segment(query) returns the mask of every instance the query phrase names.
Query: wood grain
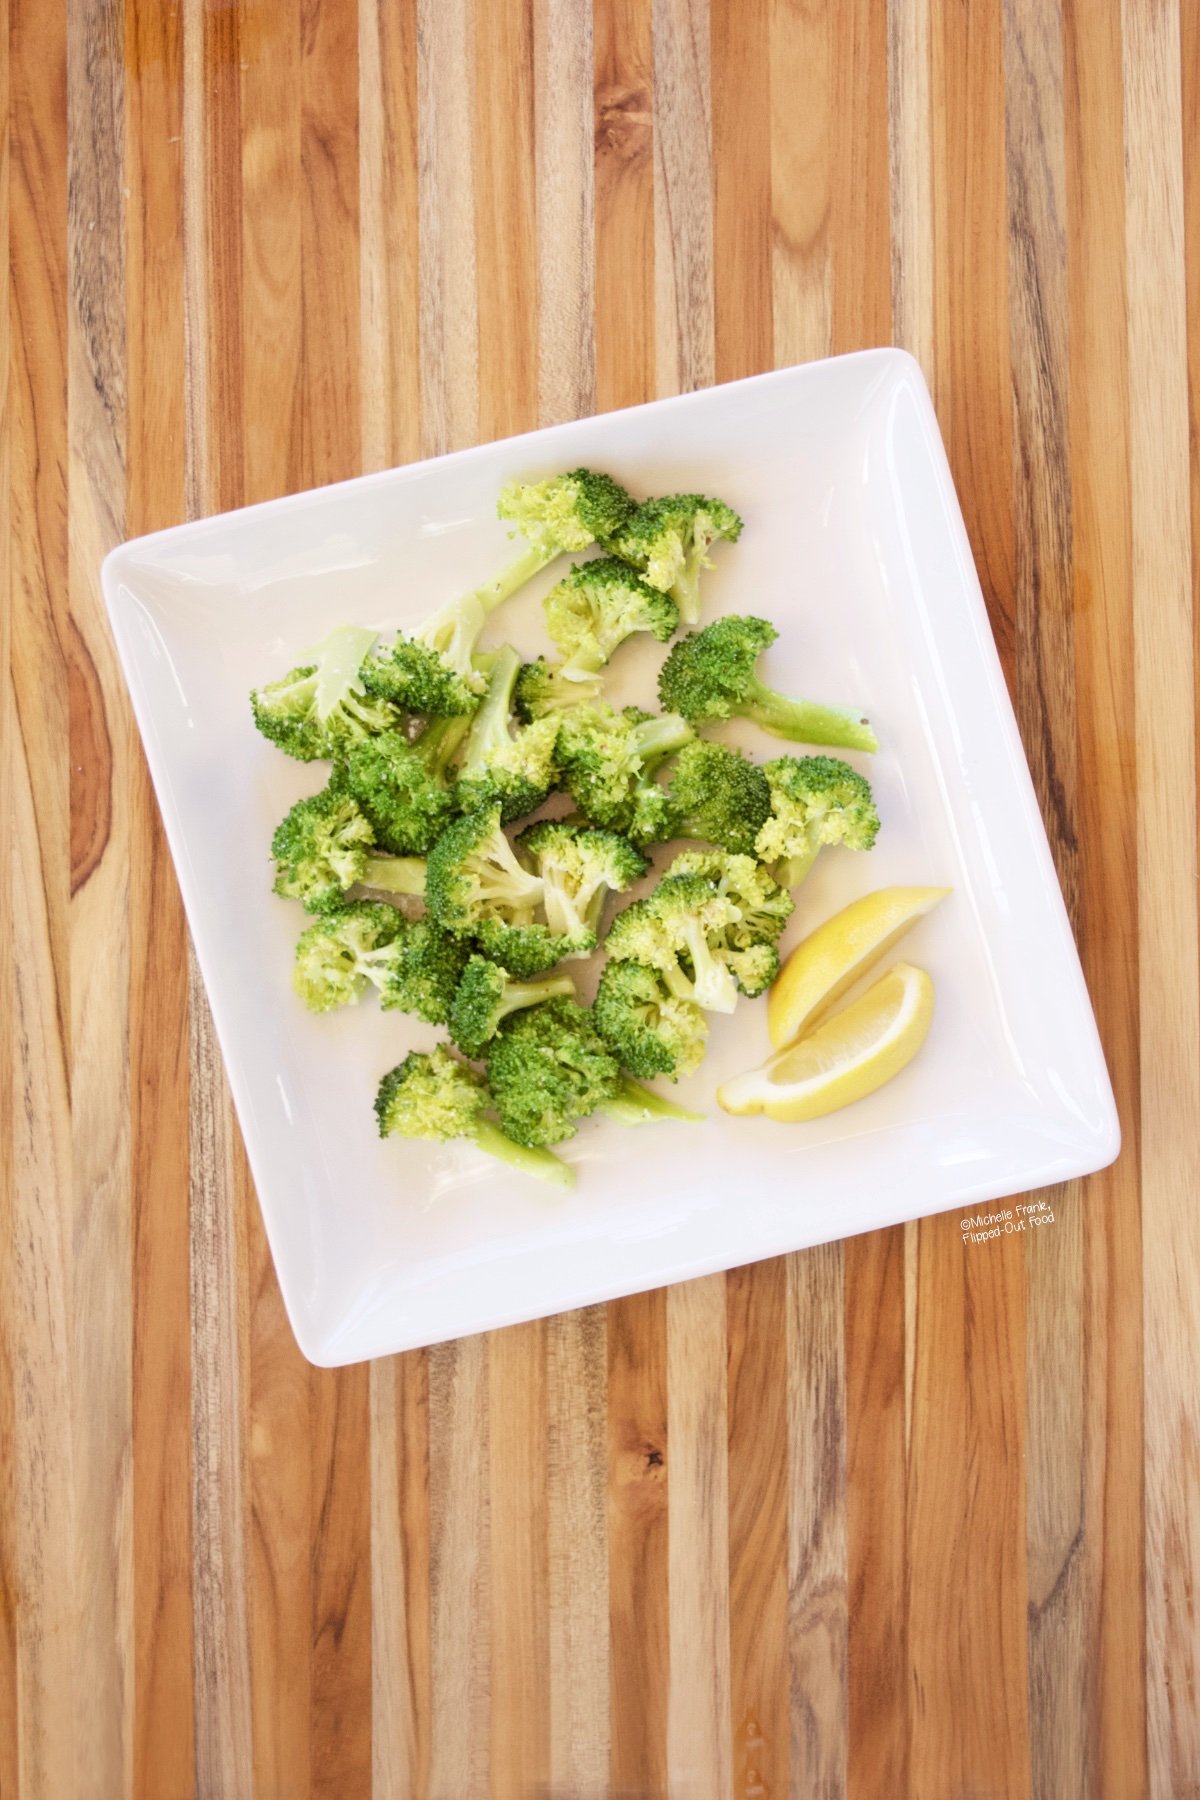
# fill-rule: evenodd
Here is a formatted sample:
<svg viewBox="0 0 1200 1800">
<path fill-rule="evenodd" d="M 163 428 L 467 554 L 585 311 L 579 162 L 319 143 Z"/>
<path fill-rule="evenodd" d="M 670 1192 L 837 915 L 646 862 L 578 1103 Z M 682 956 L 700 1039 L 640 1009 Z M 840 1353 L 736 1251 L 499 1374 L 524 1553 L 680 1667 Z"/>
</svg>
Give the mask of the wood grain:
<svg viewBox="0 0 1200 1800">
<path fill-rule="evenodd" d="M 1200 1791 L 1200 1003 L 1196 866 L 1200 501 L 1200 11 L 1177 0 L 848 0 L 285 0 L 4 0 L 0 233 L 8 251 L 0 428 L 6 582 L 0 616 L 0 1206 L 0 1794 L 17 1797 L 472 1800 L 477 1796 L 1093 1796 L 1171 1800 Z M 99 600 L 98 561 L 120 536 L 503 434 L 828 353 L 891 340 L 916 354 L 930 382 L 1115 1083 L 1126 1147 L 1112 1170 L 1052 1195 L 1057 1222 L 1031 1239 L 969 1248 L 944 1218 L 337 1375 L 304 1364 L 288 1331 L 153 797 Z"/>
</svg>

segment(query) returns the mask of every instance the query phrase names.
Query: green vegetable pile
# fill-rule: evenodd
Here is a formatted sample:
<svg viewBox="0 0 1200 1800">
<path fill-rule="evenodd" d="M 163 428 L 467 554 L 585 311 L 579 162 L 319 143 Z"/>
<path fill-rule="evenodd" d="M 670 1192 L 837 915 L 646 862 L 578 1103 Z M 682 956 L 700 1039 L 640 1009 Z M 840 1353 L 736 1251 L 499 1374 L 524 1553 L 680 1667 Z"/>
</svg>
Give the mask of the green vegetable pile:
<svg viewBox="0 0 1200 1800">
<path fill-rule="evenodd" d="M 636 501 L 610 476 L 580 469 L 537 483 L 504 487 L 497 508 L 525 547 L 497 576 L 383 646 L 373 631 L 342 625 L 285 675 L 250 696 L 257 729 L 289 757 L 331 765 L 326 787 L 292 807 L 273 835 L 274 890 L 314 915 L 296 945 L 292 985 L 313 1012 L 330 1012 L 377 991 L 381 1005 L 446 1028 L 451 1043 L 408 1055 L 381 1080 L 374 1106 L 381 1134 L 444 1141 L 462 1138 L 540 1179 L 569 1185 L 574 1171 L 553 1153 L 593 1113 L 626 1124 L 695 1117 L 639 1082 L 692 1075 L 705 1055 L 709 1018 L 767 990 L 780 967 L 776 945 L 794 905 L 791 893 L 825 845 L 869 850 L 880 826 L 868 781 L 833 755 L 784 755 L 762 763 L 700 734 L 735 716 L 795 743 L 871 752 L 877 740 L 860 712 L 781 695 L 764 683 L 758 664 L 778 633 L 757 616 L 724 616 L 699 629 L 700 581 L 717 541 L 737 542 L 744 522 L 723 500 L 688 493 Z M 524 662 L 512 646 L 480 647 L 488 617 L 556 557 L 599 551 L 573 564 L 545 597 L 545 624 L 558 655 Z M 612 706 L 603 696 L 604 671 L 627 638 L 673 642 L 659 673 L 660 714 Z M 648 874 L 647 850 L 682 838 L 707 846 L 673 855 L 650 890 L 617 912 L 605 935 L 606 903 Z M 605 952 L 594 1005 L 581 1005 L 569 965 Z M 532 819 L 552 796 L 566 797 L 567 815 Z"/>
</svg>

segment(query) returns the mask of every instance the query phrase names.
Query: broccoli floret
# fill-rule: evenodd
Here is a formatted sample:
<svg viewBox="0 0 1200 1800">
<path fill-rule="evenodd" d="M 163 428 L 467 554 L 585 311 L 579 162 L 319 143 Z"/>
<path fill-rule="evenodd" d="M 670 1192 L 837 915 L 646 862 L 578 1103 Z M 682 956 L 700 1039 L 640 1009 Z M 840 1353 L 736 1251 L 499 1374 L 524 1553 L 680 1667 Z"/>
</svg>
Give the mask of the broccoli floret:
<svg viewBox="0 0 1200 1800">
<path fill-rule="evenodd" d="M 670 800 L 675 810 L 675 835 L 699 839 L 718 845 L 730 852 L 753 855 L 757 834 L 770 813 L 770 792 L 764 771 L 738 750 L 700 739 L 687 744 L 678 755 L 669 789 Z"/>
<path fill-rule="evenodd" d="M 736 716 L 749 718 L 774 735 L 802 742 L 873 751 L 878 744 L 867 720 L 857 711 L 788 698 L 765 686 L 755 675 L 756 660 L 779 636 L 774 627 L 763 619 L 728 615 L 678 641 L 669 654 L 659 675 L 659 693 L 663 704 L 699 726 Z"/>
<path fill-rule="evenodd" d="M 312 1012 L 323 1013 L 358 1001 L 370 985 L 383 988 L 392 964 L 390 951 L 403 919 L 396 909 L 383 903 L 356 902 L 335 907 L 302 932 L 296 946 L 292 980 L 294 989 Z"/>
<path fill-rule="evenodd" d="M 714 884 L 718 892 L 733 903 L 738 915 L 726 928 L 726 940 L 733 949 L 742 950 L 760 943 L 772 944 L 777 941 L 794 909 L 793 897 L 752 856 L 719 851 L 687 852 L 675 858 L 665 873 L 669 875 L 700 875 Z"/>
<path fill-rule="evenodd" d="M 371 825 L 336 774 L 326 788 L 294 805 L 273 833 L 271 849 L 276 868 L 274 891 L 283 897 L 299 899 L 307 911 L 319 913 L 339 903 L 345 890 L 360 880 L 375 840 Z"/>
<path fill-rule="evenodd" d="M 608 961 L 600 979 L 593 1008 L 597 1028 L 624 1067 L 646 1080 L 663 1074 L 674 1080 L 692 1074 L 703 1059 L 708 1032 L 706 1016 L 694 1002 L 671 995 L 657 969 L 634 961 Z"/>
<path fill-rule="evenodd" d="M 555 778 L 555 749 L 559 726 L 548 717 L 509 731 L 509 715 L 520 662 L 516 651 L 507 645 L 497 653 L 486 694 L 472 720 L 465 743 L 455 795 L 457 805 L 468 812 L 498 803 L 504 823 L 534 812 L 547 797 Z"/>
<path fill-rule="evenodd" d="M 604 703 L 563 713 L 560 721 L 557 754 L 561 776 L 579 808 L 590 822 L 621 833 L 639 847 L 668 838 L 674 833 L 674 810 L 667 795 L 654 779 L 654 771 L 666 757 L 681 749 L 694 736 L 689 724 L 676 714 L 657 718 L 630 707 L 620 712 Z"/>
<path fill-rule="evenodd" d="M 411 1052 L 402 1063 L 385 1075 L 376 1094 L 375 1109 L 380 1134 L 445 1142 L 461 1137 L 473 1140 L 480 1149 L 541 1180 L 564 1186 L 573 1185 L 573 1171 L 548 1151 L 519 1145 L 504 1133 L 488 1115 L 493 1106 L 492 1096 L 481 1077 L 440 1044 L 432 1053 Z"/>
<path fill-rule="evenodd" d="M 426 902 L 430 913 L 443 928 L 461 936 L 479 935 L 484 926 L 494 924 L 503 930 L 533 926 L 543 891 L 542 879 L 521 866 L 501 828 L 500 808 L 495 806 L 467 814 L 453 821 L 437 840 L 427 859 Z"/>
<path fill-rule="evenodd" d="M 575 997 L 574 982 L 568 975 L 561 975 L 534 982 L 523 982 L 513 979 L 506 970 L 487 958 L 472 954 L 465 965 L 450 1007 L 449 1022 L 451 1038 L 464 1054 L 475 1057 L 480 1055 L 505 1018 L 514 1012 L 558 996 Z"/>
<path fill-rule="evenodd" d="M 732 1012 L 736 1008 L 737 986 L 729 962 L 730 949 L 724 934 L 737 918 L 737 907 L 701 875 L 665 876 L 645 899 L 637 901 L 618 914 L 609 932 L 605 948 L 614 961 L 637 961 L 657 970 L 673 997 L 690 1000 L 705 1011 Z"/>
<path fill-rule="evenodd" d="M 843 760 L 823 756 L 801 758 L 783 757 L 766 764 L 763 773 L 769 785 L 770 812 L 757 835 L 756 852 L 784 887 L 794 887 L 803 880 L 822 846 L 839 844 L 854 850 L 871 850 L 881 824 L 868 781 Z"/>
<path fill-rule="evenodd" d="M 254 721 L 259 731 L 288 755 L 303 761 L 336 756 L 354 741 L 393 728 L 400 721 L 394 707 L 366 692 L 358 671 L 376 638 L 375 631 L 345 625 L 334 630 L 309 653 L 308 659 L 279 679 L 250 694 Z"/>
<path fill-rule="evenodd" d="M 502 489 L 497 506 L 500 518 L 510 520 L 544 564 L 560 553 L 580 552 L 617 534 L 633 512 L 636 505 L 624 488 L 611 477 L 581 468 L 537 483 L 509 483 Z"/>
<path fill-rule="evenodd" d="M 708 551 L 717 538 L 736 542 L 744 525 L 741 517 L 722 501 L 695 494 L 680 494 L 651 499 L 640 505 L 607 546 L 642 571 L 648 584 L 674 597 L 683 623 L 695 624 L 700 616 L 699 585 L 701 568 L 713 566 Z"/>
<path fill-rule="evenodd" d="M 481 949 L 493 960 L 499 963 L 513 975 L 526 979 L 532 979 L 542 974 L 560 960 L 569 947 L 543 923 L 510 924 L 496 918 L 484 918 L 478 926 L 476 936 Z"/>
<path fill-rule="evenodd" d="M 574 1134 L 577 1122 L 617 1093 L 620 1067 L 596 1029 L 590 1011 L 568 998 L 556 998 L 520 1011 L 503 1022 L 487 1050 L 488 1077 L 504 1129 L 520 1143 L 537 1146 L 559 1143 Z"/>
<path fill-rule="evenodd" d="M 519 673 L 514 692 L 514 710 L 521 721 L 528 722 L 599 701 L 603 685 L 600 675 L 586 675 L 577 679 L 564 675 L 562 664 L 553 664 L 539 657 L 534 662 L 523 665 Z"/>
<path fill-rule="evenodd" d="M 433 721 L 417 739 L 409 741 L 400 731 L 390 731 L 355 745 L 347 760 L 345 782 L 370 824 L 380 847 L 397 855 L 420 855 L 427 851 L 455 811 L 455 794 L 448 777 L 448 767 L 467 730 L 467 721 L 459 716 Z"/>
<path fill-rule="evenodd" d="M 428 717 L 466 716 L 474 712 L 484 680 L 477 655 L 464 651 L 465 662 L 462 668 L 417 638 L 398 634 L 395 640 L 362 663 L 361 678 L 365 689 L 403 710 Z M 485 617 L 480 613 L 477 629 L 481 630 Z M 459 646 L 454 646 L 455 658 L 459 659 Z"/>
<path fill-rule="evenodd" d="M 597 944 L 605 899 L 609 891 L 625 891 L 648 868 L 645 859 L 628 840 L 616 833 L 563 821 L 545 820 L 528 827 L 516 839 L 518 850 L 533 863 L 544 882 L 542 904 L 549 930 L 564 942 L 563 957 L 585 957 Z"/>
<path fill-rule="evenodd" d="M 615 557 L 604 557 L 576 565 L 548 594 L 544 603 L 548 632 L 565 659 L 561 673 L 565 680 L 601 669 L 628 635 L 646 631 L 660 642 L 668 641 L 680 623 L 676 602 L 643 580 L 628 564 Z"/>
<path fill-rule="evenodd" d="M 433 1024 L 444 1023 L 467 956 L 467 947 L 425 919 L 409 919 L 387 904 L 359 901 L 332 909 L 304 932 L 297 945 L 292 985 L 311 1010 L 322 1013 L 358 1000 L 371 984 L 379 991 L 383 1008 L 408 1011 Z"/>
<path fill-rule="evenodd" d="M 726 959 L 740 991 L 748 997 L 757 997 L 769 988 L 779 974 L 780 962 L 775 944 L 756 942 L 741 948 L 732 948 L 727 951 Z"/>
</svg>

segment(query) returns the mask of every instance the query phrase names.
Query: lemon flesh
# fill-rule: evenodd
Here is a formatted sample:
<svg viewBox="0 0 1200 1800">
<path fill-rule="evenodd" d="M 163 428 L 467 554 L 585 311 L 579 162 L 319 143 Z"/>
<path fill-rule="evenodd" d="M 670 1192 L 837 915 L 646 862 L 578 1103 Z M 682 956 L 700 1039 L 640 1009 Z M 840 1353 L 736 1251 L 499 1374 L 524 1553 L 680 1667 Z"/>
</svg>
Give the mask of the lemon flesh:
<svg viewBox="0 0 1200 1800">
<path fill-rule="evenodd" d="M 805 1037 L 776 1053 L 763 1066 L 735 1078 L 718 1089 L 717 1100 L 726 1111 L 738 1115 L 763 1113 L 780 1121 L 793 1122 L 819 1118 L 875 1092 L 911 1062 L 928 1034 L 934 1007 L 934 985 L 927 972 L 907 963 L 898 963 L 868 989 L 860 999 L 835 1013 Z"/>
<path fill-rule="evenodd" d="M 767 1015 L 770 1042 L 775 1049 L 788 1044 L 819 1021 L 853 985 L 885 956 L 901 936 L 952 890 L 945 887 L 894 887 L 880 889 L 856 900 L 815 929 L 790 954 L 769 993 Z"/>
</svg>

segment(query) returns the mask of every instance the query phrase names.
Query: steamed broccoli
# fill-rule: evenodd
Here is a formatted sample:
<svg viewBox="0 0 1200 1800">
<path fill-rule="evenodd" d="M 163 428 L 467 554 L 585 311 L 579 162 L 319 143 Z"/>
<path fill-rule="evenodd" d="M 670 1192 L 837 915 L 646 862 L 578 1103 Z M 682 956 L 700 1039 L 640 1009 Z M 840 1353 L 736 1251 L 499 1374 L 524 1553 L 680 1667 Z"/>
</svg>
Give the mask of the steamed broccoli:
<svg viewBox="0 0 1200 1800">
<path fill-rule="evenodd" d="M 539 1179 L 565 1186 L 573 1185 L 573 1171 L 549 1152 L 515 1143 L 489 1116 L 494 1103 L 486 1084 L 477 1073 L 457 1059 L 441 1044 L 430 1053 L 412 1052 L 382 1079 L 376 1096 L 375 1109 L 380 1135 L 446 1141 L 462 1137 L 473 1140 L 480 1149 Z"/>
<path fill-rule="evenodd" d="M 309 912 L 322 912 L 340 901 L 345 890 L 360 880 L 375 840 L 371 825 L 336 774 L 325 789 L 296 803 L 276 828 L 270 849 L 277 869 L 273 889 L 279 896 L 298 899 Z"/>
<path fill-rule="evenodd" d="M 697 874 L 712 882 L 720 894 L 731 901 L 737 910 L 737 916 L 727 927 L 726 940 L 734 949 L 743 950 L 759 943 L 776 943 L 794 909 L 794 901 L 786 888 L 778 884 L 767 870 L 751 856 L 715 850 L 703 852 L 685 852 L 676 857 L 665 872 L 667 876 Z"/>
<path fill-rule="evenodd" d="M 542 820 L 525 829 L 516 840 L 518 850 L 534 864 L 543 882 L 542 904 L 549 930 L 564 942 L 563 957 L 585 957 L 597 945 L 605 897 L 609 891 L 624 891 L 647 870 L 646 861 L 627 839 L 613 832 L 558 820 Z"/>
<path fill-rule="evenodd" d="M 435 720 L 413 741 L 399 731 L 390 731 L 355 745 L 346 761 L 346 785 L 371 825 L 380 848 L 397 855 L 420 855 L 427 851 L 455 811 L 455 796 L 447 773 L 468 726 L 461 716 Z"/>
<path fill-rule="evenodd" d="M 683 623 L 695 624 L 700 616 L 699 589 L 700 569 L 713 566 L 708 552 L 715 539 L 737 540 L 744 525 L 741 517 L 722 501 L 695 494 L 678 494 L 652 499 L 640 505 L 616 535 L 607 540 L 607 547 L 642 571 L 648 584 L 674 597 Z"/>
<path fill-rule="evenodd" d="M 693 1001 L 672 995 L 657 969 L 635 961 L 608 961 L 600 979 L 594 1005 L 595 1025 L 623 1066 L 644 1079 L 664 1075 L 674 1079 L 692 1074 L 703 1059 L 708 1032 L 706 1016 Z"/>
<path fill-rule="evenodd" d="M 555 778 L 555 749 L 558 732 L 557 723 L 548 717 L 520 727 L 514 735 L 509 730 L 509 714 L 520 662 L 516 651 L 505 645 L 495 657 L 487 691 L 472 720 L 466 739 L 454 798 L 460 809 L 470 811 L 498 803 L 504 823 L 534 812 L 546 798 Z"/>
<path fill-rule="evenodd" d="M 778 956 L 768 932 L 777 935 L 778 927 L 770 914 L 760 922 L 745 918 L 732 879 L 723 884 L 706 873 L 685 870 L 666 874 L 648 896 L 632 904 L 615 918 L 605 946 L 612 960 L 640 962 L 659 972 L 669 993 L 677 999 L 690 1000 L 705 1011 L 731 1012 L 735 1009 L 738 989 L 751 996 L 762 992 L 778 972 Z M 721 857 L 721 865 L 751 860 Z M 688 859 L 703 864 L 705 857 Z"/>
<path fill-rule="evenodd" d="M 570 709 L 593 704 L 600 700 L 603 684 L 598 674 L 567 677 L 562 666 L 540 658 L 521 667 L 514 690 L 514 709 L 518 718 L 527 723 Z"/>
<path fill-rule="evenodd" d="M 497 504 L 500 517 L 512 521 L 528 546 L 494 579 L 445 605 L 409 635 L 400 634 L 394 644 L 365 663 L 361 677 L 367 689 L 414 713 L 438 715 L 470 714 L 486 684 L 474 652 L 488 616 L 559 554 L 583 550 L 618 527 L 633 508 L 631 497 L 609 477 L 580 469 L 533 485 L 507 484 Z"/>
<path fill-rule="evenodd" d="M 543 893 L 542 879 L 524 868 L 517 859 L 501 827 L 498 805 L 461 816 L 446 829 L 431 851 L 427 861 L 426 904 L 433 919 L 457 936 L 474 936 L 483 950 L 515 975 L 530 978 L 542 973 L 560 959 L 564 945 L 537 916 Z"/>
<path fill-rule="evenodd" d="M 675 815 L 673 835 L 704 840 L 734 853 L 753 854 L 756 836 L 770 813 L 770 792 L 764 772 L 740 751 L 698 738 L 684 747 L 678 755 L 668 792 Z"/>
<path fill-rule="evenodd" d="M 621 833 L 639 847 L 674 835 L 674 810 L 666 793 L 653 778 L 658 764 L 692 740 L 692 729 L 679 715 L 651 716 L 631 707 L 620 712 L 603 703 L 566 712 L 560 716 L 557 753 L 562 779 L 587 820 Z"/>
<path fill-rule="evenodd" d="M 756 838 L 756 853 L 769 866 L 776 880 L 788 888 L 802 882 L 822 846 L 837 844 L 856 850 L 870 850 L 881 825 L 868 781 L 841 759 L 822 756 L 782 757 L 766 764 L 763 773 L 769 785 L 770 811 Z"/>
<path fill-rule="evenodd" d="M 467 955 L 466 947 L 426 919 L 409 919 L 387 904 L 358 901 L 332 909 L 303 933 L 297 946 L 292 985 L 312 1011 L 323 1012 L 357 1001 L 371 984 L 378 989 L 384 1009 L 406 1010 L 433 1024 L 445 1023 Z"/>
<path fill-rule="evenodd" d="M 514 1012 L 558 996 L 575 997 L 575 986 L 570 976 L 560 975 L 533 982 L 521 982 L 514 979 L 499 964 L 473 953 L 465 965 L 450 1008 L 449 1024 L 452 1040 L 464 1054 L 474 1057 L 480 1055 L 505 1018 Z"/>
<path fill-rule="evenodd" d="M 333 756 L 354 741 L 394 727 L 399 721 L 394 707 L 366 693 L 358 672 L 376 637 L 375 631 L 351 626 L 338 627 L 308 654 L 308 659 L 277 680 L 250 693 L 254 721 L 259 731 L 288 755 L 304 762 Z"/>
<path fill-rule="evenodd" d="M 576 1123 L 618 1092 L 619 1066 L 597 1031 L 589 1010 L 567 998 L 556 998 L 517 1012 L 503 1022 L 487 1050 L 488 1077 L 504 1129 L 519 1142 L 531 1146 L 557 1144 L 574 1134 Z"/>
<path fill-rule="evenodd" d="M 705 1011 L 734 1012 L 737 999 L 737 986 L 729 964 L 723 935 L 738 913 L 733 903 L 719 894 L 711 882 L 699 875 L 664 877 L 646 898 L 634 902 L 617 915 L 609 931 L 606 947 L 611 960 L 640 962 L 658 971 L 671 995 L 691 1001 Z"/>
<path fill-rule="evenodd" d="M 653 1090 L 641 1085 L 623 1073 L 619 1076 L 616 1092 L 608 1099 L 602 1102 L 596 1110 L 622 1125 L 633 1126 L 669 1120 L 683 1122 L 702 1122 L 704 1115 L 684 1108 Z"/>
<path fill-rule="evenodd" d="M 530 555 L 539 558 L 537 567 L 543 566 L 560 553 L 580 552 L 615 535 L 634 511 L 635 503 L 625 489 L 608 475 L 580 468 L 561 476 L 530 484 L 509 483 L 502 489 L 498 503 L 499 517 L 512 521 L 530 547 Z"/>
<path fill-rule="evenodd" d="M 669 640 L 679 625 L 679 611 L 674 601 L 639 577 L 627 564 L 616 557 L 603 557 L 576 565 L 547 595 L 544 604 L 548 632 L 565 659 L 560 674 L 565 681 L 601 670 L 625 638 L 637 632 L 648 632 L 661 643 Z"/>
<path fill-rule="evenodd" d="M 878 747 L 876 737 L 865 717 L 852 709 L 831 707 L 804 700 L 792 700 L 765 686 L 755 675 L 756 660 L 779 636 L 773 626 L 760 618 L 728 615 L 678 641 L 667 658 L 659 676 L 659 693 L 663 706 L 679 713 L 698 726 L 737 716 L 749 718 L 771 734 L 802 742 L 873 751 Z"/>
</svg>

